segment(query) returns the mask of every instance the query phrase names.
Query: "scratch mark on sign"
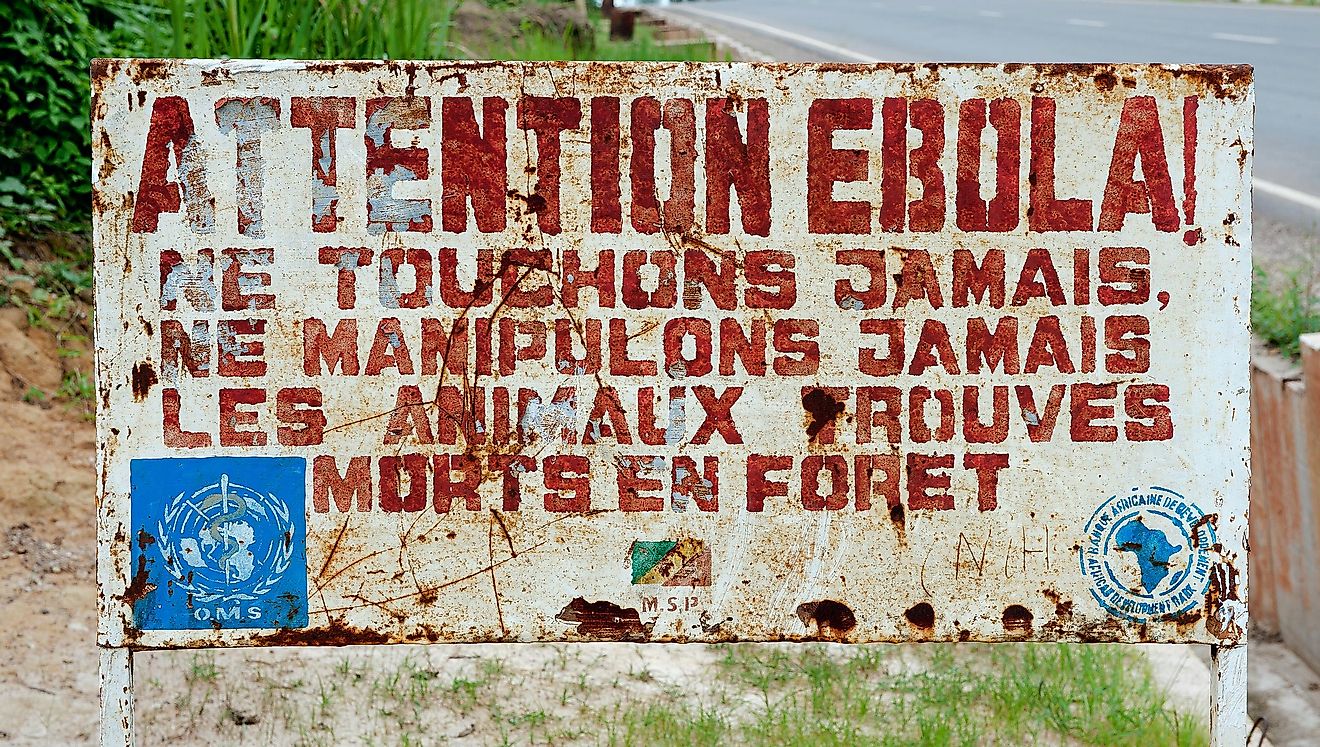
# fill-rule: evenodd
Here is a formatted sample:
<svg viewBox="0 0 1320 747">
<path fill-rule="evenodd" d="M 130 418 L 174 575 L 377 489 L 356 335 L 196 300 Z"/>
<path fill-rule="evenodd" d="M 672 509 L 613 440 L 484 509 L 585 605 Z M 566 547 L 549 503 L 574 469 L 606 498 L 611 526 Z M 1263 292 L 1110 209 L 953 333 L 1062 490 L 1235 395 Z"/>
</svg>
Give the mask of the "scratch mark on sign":
<svg viewBox="0 0 1320 747">
<path fill-rule="evenodd" d="M 423 594 L 431 594 L 461 584 L 488 573 L 491 568 L 487 565 L 464 575 L 427 587 L 419 591 L 402 594 L 373 601 L 367 599 L 359 594 L 346 595 L 347 598 L 360 600 L 362 604 L 326 608 L 319 612 L 328 613 L 351 610 L 368 605 L 379 605 L 417 597 Z M 586 518 L 607 512 L 603 509 L 590 511 L 566 514 L 533 529 L 530 534 L 535 534 L 553 525 L 572 518 Z M 375 557 L 394 550 L 386 549 L 373 552 L 361 557 L 335 572 L 330 579 L 325 580 L 325 584 L 337 577 L 350 568 Z M 553 542 L 553 538 L 549 537 L 525 547 L 521 553 L 525 556 Z M 513 556 L 495 561 L 489 565 L 499 567 L 514 560 Z"/>
<path fill-rule="evenodd" d="M 493 541 L 496 512 L 492 511 L 492 519 L 488 524 L 488 547 L 489 569 L 492 593 L 494 600 L 497 617 L 502 636 L 507 636 L 508 632 L 504 620 L 497 579 L 496 566 L 493 553 L 494 542 Z M 510 559 L 517 555 L 511 554 Z"/>
</svg>

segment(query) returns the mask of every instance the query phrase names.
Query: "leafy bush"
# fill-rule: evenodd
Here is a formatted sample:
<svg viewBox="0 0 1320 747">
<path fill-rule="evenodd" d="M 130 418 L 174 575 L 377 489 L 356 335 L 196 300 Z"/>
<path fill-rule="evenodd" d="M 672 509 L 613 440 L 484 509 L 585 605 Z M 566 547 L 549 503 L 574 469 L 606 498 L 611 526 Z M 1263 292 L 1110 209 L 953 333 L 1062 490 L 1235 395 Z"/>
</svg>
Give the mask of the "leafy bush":
<svg viewBox="0 0 1320 747">
<path fill-rule="evenodd" d="M 1299 356 L 1299 335 L 1320 330 L 1320 295 L 1317 295 L 1316 278 L 1310 273 L 1295 270 L 1284 275 L 1278 283 L 1272 284 L 1266 272 L 1258 266 L 1254 269 L 1251 305 L 1251 321 L 1253 333 L 1293 360 Z"/>
<path fill-rule="evenodd" d="M 88 95 L 88 69 L 91 58 L 111 48 L 115 41 L 127 42 L 129 38 L 117 36 L 113 31 L 123 9 L 103 2 L 71 0 L 27 0 L 10 5 L 0 21 L 0 110 L 3 114 L 0 142 L 0 226 L 30 232 L 42 229 L 85 225 L 90 211 Z"/>
</svg>

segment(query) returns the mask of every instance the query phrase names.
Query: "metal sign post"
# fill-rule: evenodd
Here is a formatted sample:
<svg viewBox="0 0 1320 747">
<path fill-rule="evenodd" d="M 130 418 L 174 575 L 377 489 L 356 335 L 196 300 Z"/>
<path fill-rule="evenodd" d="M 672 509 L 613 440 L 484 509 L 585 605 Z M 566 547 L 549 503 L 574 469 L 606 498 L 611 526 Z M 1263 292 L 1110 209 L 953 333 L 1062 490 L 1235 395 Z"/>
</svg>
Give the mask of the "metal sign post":
<svg viewBox="0 0 1320 747">
<path fill-rule="evenodd" d="M 131 652 L 137 649 L 483 641 L 1099 641 L 1215 644 L 1214 744 L 1241 744 L 1244 738 L 1252 88 L 1249 68 L 1232 66 L 427 63 L 103 60 L 92 65 L 100 467 L 99 544 L 104 740 L 131 740 Z"/>
<path fill-rule="evenodd" d="M 1247 710 L 1247 645 L 1245 640 L 1230 646 L 1212 645 L 1213 675 L 1210 727 L 1211 747 L 1241 746 L 1248 743 L 1250 722 Z"/>
</svg>

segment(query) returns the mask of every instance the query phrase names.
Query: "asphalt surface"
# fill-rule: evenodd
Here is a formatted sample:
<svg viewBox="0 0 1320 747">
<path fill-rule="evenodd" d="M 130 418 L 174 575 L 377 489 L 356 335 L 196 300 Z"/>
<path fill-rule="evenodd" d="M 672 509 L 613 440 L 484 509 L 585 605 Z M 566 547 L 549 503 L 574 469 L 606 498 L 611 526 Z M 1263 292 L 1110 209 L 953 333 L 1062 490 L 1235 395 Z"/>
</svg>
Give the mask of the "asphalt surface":
<svg viewBox="0 0 1320 747">
<path fill-rule="evenodd" d="M 1270 264 L 1314 261 L 1307 248 L 1320 242 L 1320 223 L 1320 10 L 1275 5 L 1117 0 L 932 0 L 928 3 L 861 0 L 706 0 L 671 4 L 668 9 L 745 44 L 773 59 L 789 61 L 951 61 L 1248 63 L 1255 66 L 1257 106 L 1255 156 L 1255 216 L 1257 253 Z"/>
</svg>

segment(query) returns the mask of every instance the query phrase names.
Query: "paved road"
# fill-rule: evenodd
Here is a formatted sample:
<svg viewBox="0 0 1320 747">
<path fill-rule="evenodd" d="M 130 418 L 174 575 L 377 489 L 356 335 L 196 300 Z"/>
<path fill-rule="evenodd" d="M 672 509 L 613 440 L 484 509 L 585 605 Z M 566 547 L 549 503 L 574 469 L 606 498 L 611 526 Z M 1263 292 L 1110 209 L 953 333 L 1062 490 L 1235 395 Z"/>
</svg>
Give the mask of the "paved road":
<svg viewBox="0 0 1320 747">
<path fill-rule="evenodd" d="M 1291 234 L 1290 243 L 1320 231 L 1320 9 L 1216 3 L 1077 0 L 932 0 L 928 3 L 861 0 L 710 0 L 670 5 L 671 9 L 780 60 L 1004 61 L 1250 63 L 1256 69 L 1257 113 L 1255 168 L 1257 227 L 1268 232 Z"/>
</svg>

